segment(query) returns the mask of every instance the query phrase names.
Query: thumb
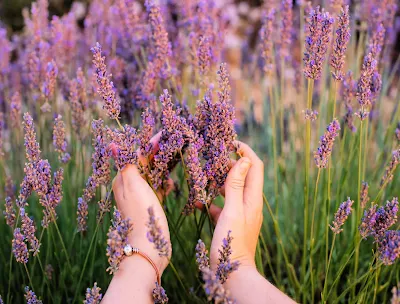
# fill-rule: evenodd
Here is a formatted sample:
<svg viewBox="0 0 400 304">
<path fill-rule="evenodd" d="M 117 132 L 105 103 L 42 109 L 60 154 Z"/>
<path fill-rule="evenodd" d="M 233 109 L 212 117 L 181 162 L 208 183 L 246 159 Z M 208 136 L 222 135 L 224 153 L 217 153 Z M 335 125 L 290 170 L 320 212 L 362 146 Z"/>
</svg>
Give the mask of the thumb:
<svg viewBox="0 0 400 304">
<path fill-rule="evenodd" d="M 250 159 L 246 157 L 243 157 L 234 165 L 230 171 L 226 180 L 225 187 L 225 204 L 224 208 L 241 212 L 243 209 L 243 195 L 245 182 L 247 174 L 251 165 Z"/>
</svg>

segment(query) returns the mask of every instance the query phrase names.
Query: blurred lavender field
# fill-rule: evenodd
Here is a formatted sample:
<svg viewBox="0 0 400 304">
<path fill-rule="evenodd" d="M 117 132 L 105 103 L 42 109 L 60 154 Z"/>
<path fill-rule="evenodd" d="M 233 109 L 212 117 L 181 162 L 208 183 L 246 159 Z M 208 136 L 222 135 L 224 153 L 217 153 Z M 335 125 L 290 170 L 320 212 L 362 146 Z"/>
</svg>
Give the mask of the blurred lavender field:
<svg viewBox="0 0 400 304">
<path fill-rule="evenodd" d="M 257 269 L 271 282 L 300 303 L 400 303 L 400 234 L 398 216 L 400 145 L 400 67 L 399 44 L 400 22 L 398 2 L 394 0 L 330 1 L 305 1 L 273 0 L 262 3 L 224 0 L 156 0 L 28 1 L 2 0 L 0 5 L 0 197 L 2 201 L 0 219 L 0 303 L 78 303 L 99 303 L 120 261 L 114 254 L 125 245 L 115 226 L 118 217 L 111 189 L 112 178 L 128 164 L 137 164 L 151 187 L 165 192 L 169 177 L 174 181 L 174 191 L 160 199 L 170 226 L 173 255 L 162 281 L 170 303 L 228 303 L 211 292 L 196 263 L 196 246 L 200 237 L 204 242 L 198 249 L 209 248 L 214 224 L 207 213 L 196 209 L 195 203 L 224 205 L 219 191 L 227 176 L 229 159 L 239 159 L 234 141 L 238 139 L 250 145 L 264 161 L 265 169 L 263 224 L 256 255 Z M 160 150 L 152 157 L 150 138 L 161 131 Z M 138 160 L 137 149 L 149 160 L 148 166 Z M 118 147 L 116 159 L 111 158 L 110 143 Z"/>
</svg>

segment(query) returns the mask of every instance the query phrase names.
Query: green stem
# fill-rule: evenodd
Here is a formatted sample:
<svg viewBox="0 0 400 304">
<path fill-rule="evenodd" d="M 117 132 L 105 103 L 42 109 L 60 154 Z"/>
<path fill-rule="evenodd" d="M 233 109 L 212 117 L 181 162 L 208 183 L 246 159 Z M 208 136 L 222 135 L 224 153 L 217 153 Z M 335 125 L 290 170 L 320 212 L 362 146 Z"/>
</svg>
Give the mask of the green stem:
<svg viewBox="0 0 400 304">
<path fill-rule="evenodd" d="M 70 271 L 72 272 L 72 267 L 69 259 L 68 252 L 66 249 L 66 247 L 61 234 L 58 226 L 54 215 L 52 211 L 50 212 L 54 222 L 57 233 L 60 239 L 63 250 L 65 254 L 66 260 Z"/>
<path fill-rule="evenodd" d="M 22 263 L 24 264 L 25 271 L 26 269 L 26 274 L 27 274 L 30 286 L 33 292 L 34 290 L 33 284 L 31 278 L 31 277 L 27 268 L 26 263 Z"/>
<path fill-rule="evenodd" d="M 326 295 L 328 284 L 329 273 L 330 265 L 333 253 L 335 242 L 336 237 L 336 233 L 334 233 L 331 246 L 331 250 L 329 256 L 328 262 L 327 264 L 325 277 L 323 291 L 322 298 L 322 302 L 325 303 L 326 303 Z"/>
</svg>

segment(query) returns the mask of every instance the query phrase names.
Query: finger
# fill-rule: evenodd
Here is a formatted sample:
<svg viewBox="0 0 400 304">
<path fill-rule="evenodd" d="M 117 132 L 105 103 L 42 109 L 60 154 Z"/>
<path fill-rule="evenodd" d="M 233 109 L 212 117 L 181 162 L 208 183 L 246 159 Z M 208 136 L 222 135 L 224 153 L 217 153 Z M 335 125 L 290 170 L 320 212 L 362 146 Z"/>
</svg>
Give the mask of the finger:
<svg viewBox="0 0 400 304">
<path fill-rule="evenodd" d="M 240 159 L 230 171 L 227 177 L 225 184 L 225 203 L 224 210 L 227 209 L 226 212 L 238 212 L 243 213 L 243 201 L 244 189 L 246 177 L 252 164 L 248 157 L 244 157 Z"/>
<path fill-rule="evenodd" d="M 115 198 L 116 202 L 121 201 L 121 198 L 122 200 L 124 196 L 123 193 L 123 183 L 121 175 L 119 171 L 112 182 L 112 188 Z"/>
<path fill-rule="evenodd" d="M 238 149 L 238 153 L 242 154 L 245 157 L 250 158 L 252 165 L 249 171 L 246 179 L 245 188 L 244 192 L 246 197 L 246 195 L 252 196 L 250 195 L 258 195 L 263 192 L 264 178 L 264 167 L 263 163 L 260 159 L 256 154 L 248 145 L 241 142 L 237 141 Z M 249 200 L 250 203 L 258 201 L 256 200 Z"/>
<path fill-rule="evenodd" d="M 154 136 L 150 139 L 150 143 L 152 144 L 152 148 L 150 154 L 148 158 L 142 155 L 142 154 L 139 148 L 137 151 L 138 159 L 142 165 L 147 165 L 149 161 L 151 161 L 156 153 L 158 152 L 159 148 L 159 142 L 161 138 L 162 132 L 163 131 L 160 131 Z"/>
<path fill-rule="evenodd" d="M 140 173 L 138 169 L 135 165 L 127 165 L 120 173 L 121 176 L 124 189 L 124 192 L 126 192 L 134 195 L 141 196 L 141 191 L 143 191 L 148 188 L 147 182 L 144 180 Z"/>
<path fill-rule="evenodd" d="M 112 155 L 114 159 L 117 158 L 118 154 L 118 148 L 116 144 L 114 143 L 110 143 L 109 146 L 110 150 L 111 148 Z"/>
<path fill-rule="evenodd" d="M 225 184 L 221 187 L 220 187 L 219 191 L 222 196 L 225 197 Z M 237 160 L 230 159 L 229 168 L 230 169 L 236 164 Z"/>
<path fill-rule="evenodd" d="M 214 204 L 211 204 L 208 209 L 211 217 L 215 225 L 217 223 L 220 215 L 223 209 L 220 207 Z M 204 204 L 200 202 L 196 202 L 195 205 L 196 208 L 203 211 L 206 210 L 205 206 Z"/>
</svg>

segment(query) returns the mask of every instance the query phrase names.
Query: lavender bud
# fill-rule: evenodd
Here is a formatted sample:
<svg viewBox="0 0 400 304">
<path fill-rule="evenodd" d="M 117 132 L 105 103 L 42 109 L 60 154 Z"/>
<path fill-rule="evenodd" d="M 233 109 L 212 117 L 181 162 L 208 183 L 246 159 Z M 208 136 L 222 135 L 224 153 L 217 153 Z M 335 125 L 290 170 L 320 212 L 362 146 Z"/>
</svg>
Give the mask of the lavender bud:
<svg viewBox="0 0 400 304">
<path fill-rule="evenodd" d="M 156 287 L 153 289 L 152 294 L 153 299 L 155 304 L 167 304 L 169 300 L 167 295 L 163 287 L 158 284 L 158 282 L 156 282 Z"/>
<path fill-rule="evenodd" d="M 238 269 L 239 265 L 238 261 L 233 262 L 232 263 L 230 258 L 232 253 L 231 244 L 233 237 L 230 236 L 231 232 L 230 230 L 229 230 L 226 238 L 223 239 L 223 243 L 222 247 L 223 248 L 218 250 L 219 254 L 218 263 L 216 272 L 216 276 L 220 281 L 222 284 L 226 282 L 230 273 Z"/>
<path fill-rule="evenodd" d="M 31 163 L 35 163 L 39 161 L 40 159 L 40 153 L 41 153 L 39 145 L 37 141 L 36 140 L 36 134 L 34 128 L 33 120 L 29 113 L 25 113 L 24 116 L 24 123 L 23 121 L 25 135 L 24 137 L 26 152 L 26 156 L 27 160 Z"/>
<path fill-rule="evenodd" d="M 209 263 L 208 252 L 204 243 L 201 239 L 199 239 L 195 249 L 196 249 L 196 261 L 198 265 L 199 270 L 201 271 L 205 268 L 209 268 L 210 267 Z"/>
<path fill-rule="evenodd" d="M 324 134 L 320 139 L 320 145 L 318 149 L 314 153 L 314 159 L 317 167 L 320 168 L 326 168 L 329 158 L 332 152 L 333 145 L 336 137 L 339 135 L 340 125 L 337 119 L 334 119 L 328 126 Z"/>
<path fill-rule="evenodd" d="M 26 264 L 27 263 L 29 258 L 29 254 L 27 246 L 25 242 L 25 237 L 21 232 L 20 228 L 16 228 L 14 231 L 14 237 L 12 241 L 12 251 L 17 262 Z"/>
<path fill-rule="evenodd" d="M 264 59 L 264 64 L 263 68 L 265 73 L 270 75 L 273 70 L 273 63 L 274 59 L 273 58 L 274 54 L 273 53 L 273 39 L 272 39 L 275 14 L 275 9 L 271 8 L 262 18 L 262 26 L 260 30 L 260 38 L 261 54 L 263 61 Z"/>
<path fill-rule="evenodd" d="M 71 108 L 72 124 L 73 128 L 78 135 L 79 137 L 80 135 L 81 137 L 80 132 L 85 124 L 84 113 L 84 109 L 83 105 L 79 99 L 78 84 L 77 80 L 74 79 L 69 82 L 69 101 Z"/>
<path fill-rule="evenodd" d="M 369 186 L 367 182 L 362 182 L 362 186 L 360 192 L 360 200 L 361 208 L 365 208 L 370 198 L 369 199 L 368 192 Z"/>
<path fill-rule="evenodd" d="M 146 225 L 148 228 L 147 237 L 150 242 L 154 244 L 154 248 L 157 249 L 160 256 L 164 256 L 168 257 L 170 252 L 170 247 L 169 243 L 165 237 L 164 237 L 161 229 L 159 225 L 158 226 L 158 221 L 155 217 L 154 211 L 153 207 L 149 207 L 148 210 L 149 216 L 149 220 Z"/>
<path fill-rule="evenodd" d="M 336 234 L 338 234 L 344 230 L 341 228 L 345 222 L 350 214 L 352 210 L 352 205 L 354 202 L 348 197 L 347 201 L 343 202 L 339 207 L 339 208 L 335 214 L 334 220 L 332 226 L 330 225 L 331 230 Z"/>
<path fill-rule="evenodd" d="M 204 289 L 206 293 L 208 301 L 209 300 L 210 301 L 214 300 L 216 304 L 217 303 L 222 303 L 231 304 L 235 303 L 229 296 L 229 291 L 225 289 L 221 282 L 220 281 L 215 275 L 210 268 L 204 268 L 202 271 L 202 275 L 204 282 Z"/>
<path fill-rule="evenodd" d="M 379 251 L 381 261 L 386 265 L 391 265 L 395 263 L 396 261 L 400 256 L 400 231 L 398 230 L 388 230 L 390 231 L 386 231 L 385 235 L 379 240 L 378 247 L 378 253 Z"/>
<path fill-rule="evenodd" d="M 292 40 L 293 18 L 293 1 L 289 0 L 282 0 L 281 3 L 281 12 L 280 16 L 281 22 L 281 37 L 280 50 L 282 53 L 282 60 L 286 60 L 289 56 L 290 52 L 289 51 L 291 44 Z"/>
<path fill-rule="evenodd" d="M 15 212 L 16 212 L 14 207 L 12 199 L 10 197 L 6 197 L 5 202 L 5 209 L 3 212 L 3 214 L 6 220 L 7 225 L 8 225 L 13 228 L 15 224 L 16 217 Z"/>
<path fill-rule="evenodd" d="M 67 145 L 66 136 L 65 125 L 60 114 L 55 119 L 53 130 L 53 145 L 55 149 L 55 151 L 59 153 L 59 160 L 63 162 L 64 163 L 68 162 L 68 161 L 70 157 L 68 153 L 67 152 Z"/>
<path fill-rule="evenodd" d="M 344 117 L 344 121 L 347 126 L 352 132 L 356 132 L 356 127 L 354 126 L 353 117 L 352 99 L 355 97 L 356 93 L 356 83 L 353 79 L 353 75 L 351 71 L 349 71 L 346 75 L 343 81 L 342 93 L 343 99 L 346 109 L 346 113 Z"/>
<path fill-rule="evenodd" d="M 392 153 L 392 157 L 390 162 L 386 168 L 385 172 L 381 180 L 381 187 L 388 184 L 393 178 L 393 175 L 395 170 L 400 162 L 400 148 L 398 149 L 393 151 Z"/>
<path fill-rule="evenodd" d="M 365 56 L 362 69 L 361 74 L 359 81 L 357 85 L 357 99 L 361 107 L 360 111 L 356 115 L 362 120 L 366 118 L 368 114 L 367 109 L 371 104 L 371 89 L 370 85 L 377 63 L 377 61 L 373 58 L 372 53 Z"/>
<path fill-rule="evenodd" d="M 86 231 L 87 227 L 88 207 L 88 202 L 83 199 L 80 196 L 78 199 L 77 213 L 78 231 L 78 232 L 85 231 Z"/>
<path fill-rule="evenodd" d="M 21 124 L 21 116 L 22 104 L 21 95 L 17 92 L 15 92 L 12 96 L 10 104 L 11 112 L 10 111 L 11 124 L 13 128 L 19 128 Z"/>
<path fill-rule="evenodd" d="M 30 245 L 30 251 L 34 252 L 33 253 L 33 256 L 36 256 L 39 252 L 40 245 L 41 245 L 35 235 L 36 229 L 34 222 L 31 218 L 30 219 L 27 213 L 26 213 L 24 208 L 20 208 L 20 213 L 22 221 L 21 227 L 26 240 Z"/>
<path fill-rule="evenodd" d="M 28 286 L 26 286 L 25 289 L 25 297 L 27 304 L 42 304 L 42 301 L 38 299 L 34 292 L 30 290 Z"/>
<path fill-rule="evenodd" d="M 86 299 L 82 302 L 85 304 L 100 304 L 102 298 L 102 294 L 100 292 L 101 288 L 97 287 L 97 282 L 95 282 L 93 288 L 87 288 L 85 298 Z"/>
<path fill-rule="evenodd" d="M 310 109 L 305 109 L 307 110 L 303 110 L 304 116 L 305 119 L 308 120 L 313 121 L 317 120 L 318 116 L 318 111 Z"/>
</svg>

